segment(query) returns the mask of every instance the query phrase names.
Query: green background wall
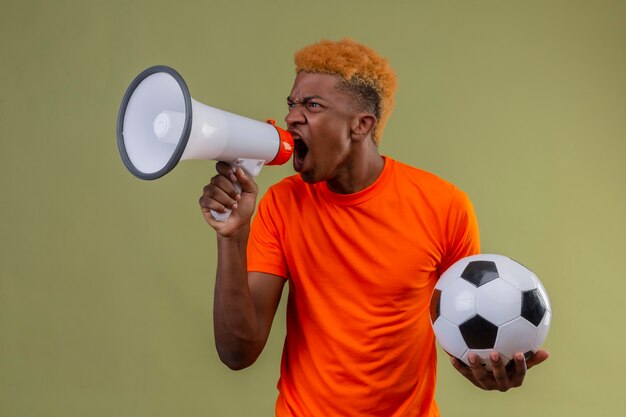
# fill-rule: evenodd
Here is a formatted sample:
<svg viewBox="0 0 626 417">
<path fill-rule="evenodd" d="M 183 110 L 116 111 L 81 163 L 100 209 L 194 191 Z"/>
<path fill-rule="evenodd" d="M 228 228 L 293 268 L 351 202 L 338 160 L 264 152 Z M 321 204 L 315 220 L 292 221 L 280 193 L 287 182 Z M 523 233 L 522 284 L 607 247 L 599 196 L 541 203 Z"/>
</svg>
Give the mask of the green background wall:
<svg viewBox="0 0 626 417">
<path fill-rule="evenodd" d="M 272 416 L 285 320 L 277 319 L 268 347 L 253 368 L 233 373 L 219 362 L 214 347 L 211 316 L 215 250 L 215 236 L 200 216 L 196 201 L 213 171 L 213 163 L 189 161 L 159 181 L 145 182 L 133 178 L 122 165 L 116 147 L 115 128 L 118 106 L 128 84 L 143 68 L 160 63 L 174 66 L 185 78 L 196 100 L 256 119 L 274 118 L 282 122 L 293 77 L 292 54 L 296 49 L 323 38 L 351 37 L 370 45 L 389 58 L 397 72 L 400 84 L 396 110 L 387 128 L 381 152 L 440 175 L 464 189 L 474 202 L 481 227 L 483 251 L 507 254 L 535 269 L 553 299 L 554 319 L 546 345 L 553 357 L 529 373 L 524 387 L 504 394 L 480 392 L 441 361 L 437 394 L 443 416 L 619 416 L 626 407 L 623 391 L 626 369 L 624 237 L 626 233 L 626 11 L 625 1 L 282 1 L 14 1 L 0 0 L 0 415 L 10 417 L 43 416 Z M 266 168 L 259 179 L 261 190 L 292 171 L 290 167 Z"/>
</svg>

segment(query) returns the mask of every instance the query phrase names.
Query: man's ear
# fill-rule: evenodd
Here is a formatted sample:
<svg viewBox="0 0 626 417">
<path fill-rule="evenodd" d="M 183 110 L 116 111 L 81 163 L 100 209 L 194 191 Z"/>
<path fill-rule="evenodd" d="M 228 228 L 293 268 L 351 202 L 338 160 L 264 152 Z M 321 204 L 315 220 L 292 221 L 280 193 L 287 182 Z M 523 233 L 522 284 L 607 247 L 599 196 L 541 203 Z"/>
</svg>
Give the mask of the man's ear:
<svg viewBox="0 0 626 417">
<path fill-rule="evenodd" d="M 352 127 L 352 135 L 353 139 L 358 140 L 363 140 L 367 138 L 371 138 L 374 130 L 377 124 L 377 118 L 373 114 L 365 112 L 360 112 L 355 114 L 354 113 L 354 117 Z"/>
</svg>

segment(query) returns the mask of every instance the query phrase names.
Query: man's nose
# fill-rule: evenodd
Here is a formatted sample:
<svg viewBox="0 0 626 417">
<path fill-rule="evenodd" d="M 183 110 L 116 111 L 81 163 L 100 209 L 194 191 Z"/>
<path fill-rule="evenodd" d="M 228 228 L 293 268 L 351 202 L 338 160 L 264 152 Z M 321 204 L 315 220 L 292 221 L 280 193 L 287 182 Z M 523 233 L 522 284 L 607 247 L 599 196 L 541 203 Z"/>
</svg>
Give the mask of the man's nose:
<svg viewBox="0 0 626 417">
<path fill-rule="evenodd" d="M 301 106 L 296 105 L 296 106 L 291 107 L 288 112 L 284 119 L 287 125 L 289 126 L 294 124 L 303 123 L 307 120 L 306 119 L 303 113 Z"/>
</svg>

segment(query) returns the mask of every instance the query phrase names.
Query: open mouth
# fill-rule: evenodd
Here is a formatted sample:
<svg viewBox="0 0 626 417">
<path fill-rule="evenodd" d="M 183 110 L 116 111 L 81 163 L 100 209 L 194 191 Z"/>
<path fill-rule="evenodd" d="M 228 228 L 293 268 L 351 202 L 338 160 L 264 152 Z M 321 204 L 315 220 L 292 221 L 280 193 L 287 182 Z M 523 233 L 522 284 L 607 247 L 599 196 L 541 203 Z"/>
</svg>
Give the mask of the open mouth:
<svg viewBox="0 0 626 417">
<path fill-rule="evenodd" d="M 297 172 L 301 172 L 302 168 L 303 168 L 304 160 L 308 152 L 308 147 L 300 137 L 294 136 L 294 145 L 293 162 L 294 170 Z"/>
</svg>

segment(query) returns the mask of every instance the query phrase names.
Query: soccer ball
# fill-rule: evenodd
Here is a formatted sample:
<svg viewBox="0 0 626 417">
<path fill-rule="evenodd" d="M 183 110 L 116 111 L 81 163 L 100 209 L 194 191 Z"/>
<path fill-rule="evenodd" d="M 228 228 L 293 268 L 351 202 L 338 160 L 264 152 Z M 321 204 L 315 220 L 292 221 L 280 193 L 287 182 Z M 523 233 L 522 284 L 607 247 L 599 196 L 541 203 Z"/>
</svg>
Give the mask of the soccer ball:
<svg viewBox="0 0 626 417">
<path fill-rule="evenodd" d="M 552 312 L 549 299 L 543 286 L 535 274 L 524 266 L 505 256 L 490 254 L 480 254 L 461 259 L 444 272 L 436 285 L 431 298 L 430 311 L 431 321 L 436 338 L 442 348 L 448 353 L 469 365 L 468 356 L 471 352 L 477 354 L 486 368 L 490 370 L 489 354 L 494 351 L 500 354 L 505 365 L 512 366 L 513 355 L 518 352 L 523 352 L 528 360 L 536 352 L 546 339 L 550 325 Z"/>
</svg>

